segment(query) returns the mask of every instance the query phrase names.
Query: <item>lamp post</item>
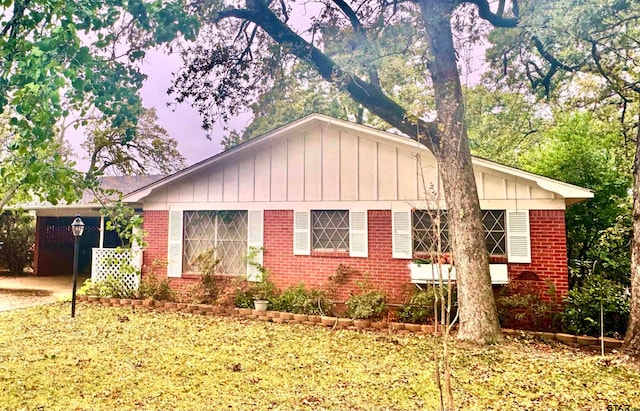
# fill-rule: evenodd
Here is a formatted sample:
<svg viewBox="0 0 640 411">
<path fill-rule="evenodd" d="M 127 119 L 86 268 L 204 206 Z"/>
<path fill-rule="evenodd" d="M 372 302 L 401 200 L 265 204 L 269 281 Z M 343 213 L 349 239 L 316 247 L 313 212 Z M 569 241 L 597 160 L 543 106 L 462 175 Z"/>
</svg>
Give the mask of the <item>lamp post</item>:
<svg viewBox="0 0 640 411">
<path fill-rule="evenodd" d="M 75 317 L 76 290 L 77 286 L 78 267 L 79 247 L 79 243 L 80 237 L 83 233 L 85 224 L 84 224 L 79 215 L 78 214 L 71 224 L 71 228 L 74 238 L 74 248 L 73 271 L 72 300 L 71 313 L 71 318 Z"/>
</svg>

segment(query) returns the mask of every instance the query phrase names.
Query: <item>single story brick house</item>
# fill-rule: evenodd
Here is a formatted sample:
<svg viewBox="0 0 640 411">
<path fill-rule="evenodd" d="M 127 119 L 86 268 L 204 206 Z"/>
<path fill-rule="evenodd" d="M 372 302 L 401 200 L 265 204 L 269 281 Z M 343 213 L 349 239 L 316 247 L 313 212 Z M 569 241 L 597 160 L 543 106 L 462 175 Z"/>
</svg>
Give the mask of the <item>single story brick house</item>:
<svg viewBox="0 0 640 411">
<path fill-rule="evenodd" d="M 448 233 L 444 200 L 437 203 L 438 180 L 435 158 L 424 146 L 408 138 L 314 113 L 129 193 L 124 200 L 142 207 L 148 245 L 143 254 L 143 277 L 149 274 L 154 260 L 168 262 L 166 270 L 155 274 L 171 278 L 171 284 L 178 289 L 197 281 L 199 275 L 190 263 L 201 252 L 213 248 L 222 260 L 221 267 L 223 274 L 255 276 L 255 268 L 247 264 L 247 255 L 253 247 L 262 250 L 255 258 L 271 271 L 274 282 L 282 288 L 304 282 L 307 286 L 320 287 L 343 264 L 362 274 L 340 288 L 338 299 L 344 301 L 358 280 L 365 278 L 388 293 L 391 301 L 401 300 L 406 287 L 432 281 L 431 265 L 413 263 L 414 259 L 430 256 L 435 244 L 432 233 L 433 223 L 440 221 L 442 252 L 448 253 Z M 503 284 L 514 281 L 528 281 L 545 291 L 552 283 L 560 296 L 568 291 L 565 217 L 565 207 L 592 197 L 590 190 L 474 157 L 473 163 L 491 260 L 492 283 Z"/>
</svg>

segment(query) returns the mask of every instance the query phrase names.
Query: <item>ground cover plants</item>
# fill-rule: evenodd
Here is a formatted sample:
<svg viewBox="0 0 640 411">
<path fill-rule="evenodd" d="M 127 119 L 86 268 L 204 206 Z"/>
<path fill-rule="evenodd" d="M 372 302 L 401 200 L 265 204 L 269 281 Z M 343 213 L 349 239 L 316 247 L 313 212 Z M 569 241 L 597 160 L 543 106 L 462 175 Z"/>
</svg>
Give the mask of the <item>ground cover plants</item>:
<svg viewBox="0 0 640 411">
<path fill-rule="evenodd" d="M 438 393 L 434 380 L 433 351 L 441 349 L 441 340 L 427 336 L 401 335 L 390 333 L 361 333 L 347 330 L 333 331 L 320 327 L 285 325 L 238 319 L 149 311 L 143 308 L 119 308 L 80 304 L 75 320 L 69 317 L 68 304 L 61 303 L 0 313 L 0 404 L 7 409 L 90 409 L 94 410 L 161 409 L 435 409 L 439 407 Z M 486 347 L 469 346 L 454 341 L 450 343 L 454 395 L 458 409 L 535 410 L 603 409 L 612 404 L 636 404 L 640 394 L 640 375 L 635 367 L 611 356 L 603 358 L 560 345 L 543 343 L 530 339 L 508 340 L 503 344 Z"/>
</svg>

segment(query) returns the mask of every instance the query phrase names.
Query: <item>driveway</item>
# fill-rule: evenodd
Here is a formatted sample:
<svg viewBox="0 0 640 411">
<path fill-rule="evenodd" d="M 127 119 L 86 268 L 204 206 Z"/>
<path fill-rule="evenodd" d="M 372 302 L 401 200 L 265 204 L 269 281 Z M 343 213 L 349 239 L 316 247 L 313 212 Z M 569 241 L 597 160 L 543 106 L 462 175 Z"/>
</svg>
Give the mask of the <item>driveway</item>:
<svg viewBox="0 0 640 411">
<path fill-rule="evenodd" d="M 56 276 L 0 276 L 0 311 L 4 311 L 24 307 L 55 302 L 65 297 L 70 297 L 72 288 L 72 275 L 60 275 Z M 78 288 L 82 285 L 86 277 L 82 277 L 78 279 Z"/>
</svg>

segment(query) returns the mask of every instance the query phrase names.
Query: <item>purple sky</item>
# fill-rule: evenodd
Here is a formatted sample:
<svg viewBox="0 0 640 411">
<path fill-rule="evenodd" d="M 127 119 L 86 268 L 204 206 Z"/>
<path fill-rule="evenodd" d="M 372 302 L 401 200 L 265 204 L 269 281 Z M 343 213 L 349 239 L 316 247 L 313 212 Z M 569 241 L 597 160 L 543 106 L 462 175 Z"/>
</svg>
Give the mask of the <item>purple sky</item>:
<svg viewBox="0 0 640 411">
<path fill-rule="evenodd" d="M 187 159 L 187 163 L 190 165 L 207 158 L 221 151 L 220 143 L 223 136 L 229 133 L 218 124 L 211 134 L 212 140 L 207 139 L 201 127 L 201 119 L 198 112 L 186 102 L 177 106 L 167 107 L 167 103 L 174 103 L 173 98 L 167 94 L 167 90 L 170 86 L 174 73 L 180 68 L 182 61 L 178 55 L 166 55 L 161 51 L 148 52 L 148 59 L 142 67 L 142 71 L 147 74 L 148 78 L 141 92 L 144 105 L 149 108 L 154 107 L 157 112 L 160 125 L 168 131 L 169 135 L 178 140 L 179 145 L 178 149 Z M 251 119 L 248 113 L 237 118 L 229 125 L 230 129 L 242 130 Z"/>
</svg>

